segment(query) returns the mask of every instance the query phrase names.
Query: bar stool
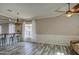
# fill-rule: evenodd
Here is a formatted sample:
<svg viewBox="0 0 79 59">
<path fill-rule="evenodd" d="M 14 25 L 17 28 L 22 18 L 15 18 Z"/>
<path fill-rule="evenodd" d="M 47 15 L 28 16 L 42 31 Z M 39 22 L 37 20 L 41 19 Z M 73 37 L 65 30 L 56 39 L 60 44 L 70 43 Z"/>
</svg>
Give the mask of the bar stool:
<svg viewBox="0 0 79 59">
<path fill-rule="evenodd" d="M 9 40 L 9 45 L 13 45 L 14 44 L 14 40 L 12 35 Z"/>
<path fill-rule="evenodd" d="M 17 42 L 17 36 L 15 34 L 14 39 L 15 45 Z"/>
<path fill-rule="evenodd" d="M 6 46 L 9 46 L 9 37 L 10 36 L 6 35 Z"/>
<path fill-rule="evenodd" d="M 17 42 L 17 40 L 16 35 L 13 36 L 14 40 L 15 45 Z"/>
<path fill-rule="evenodd" d="M 5 45 L 5 38 L 3 36 L 1 39 L 1 46 L 4 47 Z"/>
<path fill-rule="evenodd" d="M 2 46 L 1 37 L 0 38 L 0 48 Z"/>
</svg>

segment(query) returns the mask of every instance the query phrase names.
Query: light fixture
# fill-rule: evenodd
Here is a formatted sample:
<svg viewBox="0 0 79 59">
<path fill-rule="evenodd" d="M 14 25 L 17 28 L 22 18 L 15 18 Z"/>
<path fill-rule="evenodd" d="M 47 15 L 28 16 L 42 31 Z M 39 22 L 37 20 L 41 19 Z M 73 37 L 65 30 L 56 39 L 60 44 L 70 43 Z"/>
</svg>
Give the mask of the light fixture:
<svg viewBox="0 0 79 59">
<path fill-rule="evenodd" d="M 69 17 L 73 16 L 74 13 L 71 11 L 70 7 L 70 3 L 68 3 L 68 11 L 66 12 L 66 16 Z"/>
<path fill-rule="evenodd" d="M 17 12 L 17 15 L 16 24 L 19 25 L 21 24 L 20 20 L 18 16 L 19 16 L 19 12 Z"/>
<path fill-rule="evenodd" d="M 74 15 L 74 13 L 70 11 L 69 10 L 66 14 L 67 17 L 70 17 Z"/>
<path fill-rule="evenodd" d="M 19 17 L 18 19 L 19 13 L 18 11 L 17 14 L 17 24 L 19 21 Z"/>
</svg>

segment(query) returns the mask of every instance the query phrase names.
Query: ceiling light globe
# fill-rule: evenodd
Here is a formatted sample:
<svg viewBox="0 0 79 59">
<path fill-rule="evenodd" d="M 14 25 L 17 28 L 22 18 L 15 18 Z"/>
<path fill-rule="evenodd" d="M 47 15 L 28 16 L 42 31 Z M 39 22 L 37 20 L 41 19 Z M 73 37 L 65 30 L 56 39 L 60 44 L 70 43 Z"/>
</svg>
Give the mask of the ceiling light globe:
<svg viewBox="0 0 79 59">
<path fill-rule="evenodd" d="M 69 11 L 69 12 L 66 13 L 66 16 L 69 17 L 73 16 L 73 13 Z"/>
</svg>

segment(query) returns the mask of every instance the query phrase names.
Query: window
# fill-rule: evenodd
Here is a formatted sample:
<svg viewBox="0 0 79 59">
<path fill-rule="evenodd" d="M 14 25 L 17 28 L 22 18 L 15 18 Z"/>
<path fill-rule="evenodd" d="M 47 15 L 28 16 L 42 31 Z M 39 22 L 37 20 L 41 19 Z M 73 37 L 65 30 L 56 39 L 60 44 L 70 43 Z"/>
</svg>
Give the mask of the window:
<svg viewBox="0 0 79 59">
<path fill-rule="evenodd" d="M 15 24 L 11 23 L 9 25 L 9 33 L 15 33 Z"/>
<path fill-rule="evenodd" d="M 27 38 L 31 38 L 32 36 L 32 24 L 25 24 L 25 37 Z"/>
</svg>

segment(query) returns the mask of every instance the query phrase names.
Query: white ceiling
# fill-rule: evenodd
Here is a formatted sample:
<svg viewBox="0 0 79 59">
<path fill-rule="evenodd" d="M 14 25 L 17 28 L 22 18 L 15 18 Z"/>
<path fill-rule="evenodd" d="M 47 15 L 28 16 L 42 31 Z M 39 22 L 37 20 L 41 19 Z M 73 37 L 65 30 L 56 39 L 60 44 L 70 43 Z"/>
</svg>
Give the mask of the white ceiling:
<svg viewBox="0 0 79 59">
<path fill-rule="evenodd" d="M 19 12 L 19 13 L 18 17 L 23 19 L 32 18 L 40 18 L 53 17 L 61 15 L 63 13 L 57 12 L 54 11 L 58 9 L 59 10 L 67 10 L 67 4 L 63 3 L 0 3 L 0 15 L 3 15 L 9 17 L 16 18 L 17 16 L 17 12 Z M 12 12 L 9 12 L 8 9 L 12 10 Z M 74 4 L 71 4 L 72 7 Z"/>
</svg>

